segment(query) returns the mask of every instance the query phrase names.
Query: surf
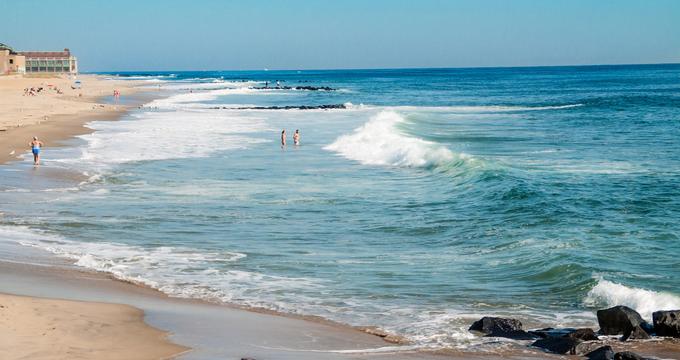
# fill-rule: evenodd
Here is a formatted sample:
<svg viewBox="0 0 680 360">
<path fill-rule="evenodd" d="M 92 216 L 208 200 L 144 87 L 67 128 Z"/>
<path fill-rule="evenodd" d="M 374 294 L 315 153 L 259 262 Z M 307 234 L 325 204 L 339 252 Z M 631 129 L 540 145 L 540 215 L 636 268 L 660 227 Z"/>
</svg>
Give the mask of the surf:
<svg viewBox="0 0 680 360">
<path fill-rule="evenodd" d="M 394 110 L 382 110 L 367 122 L 356 129 L 351 133 L 340 136 L 332 143 L 324 147 L 325 150 L 334 152 L 348 159 L 356 161 L 364 165 L 402 167 L 413 167 L 420 168 L 435 167 L 470 158 L 465 154 L 457 154 L 442 145 L 415 137 L 407 136 L 399 129 L 399 125 L 407 120 Z"/>
</svg>

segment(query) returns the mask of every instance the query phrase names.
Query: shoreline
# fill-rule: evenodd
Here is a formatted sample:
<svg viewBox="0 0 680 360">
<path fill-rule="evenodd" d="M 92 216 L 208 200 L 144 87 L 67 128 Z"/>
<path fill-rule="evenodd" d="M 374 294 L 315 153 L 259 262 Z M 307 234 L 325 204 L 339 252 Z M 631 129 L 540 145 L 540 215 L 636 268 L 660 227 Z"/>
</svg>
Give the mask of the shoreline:
<svg viewBox="0 0 680 360">
<path fill-rule="evenodd" d="M 0 293 L 39 298 L 80 301 L 86 303 L 99 303 L 103 302 L 131 306 L 143 311 L 145 323 L 169 335 L 166 339 L 179 346 L 190 349 L 177 354 L 177 359 L 208 359 L 232 356 L 236 358 L 240 357 L 314 360 L 319 359 L 398 359 L 402 360 L 427 359 L 542 359 L 559 357 L 529 348 L 505 348 L 497 352 L 416 349 L 387 342 L 381 337 L 360 330 L 354 327 L 323 319 L 243 308 L 227 303 L 217 303 L 195 298 L 174 298 L 150 287 L 117 279 L 110 274 L 77 268 L 65 259 L 55 259 L 55 264 L 41 265 L 8 262 L 0 258 Z M 224 348 L 225 343 L 231 346 Z"/>
<path fill-rule="evenodd" d="M 97 75 L 79 75 L 77 79 L 83 79 L 82 89 L 73 89 L 69 87 L 73 79 L 66 77 L 24 77 L 13 75 L 0 78 L 0 105 L 3 109 L 0 119 L 0 165 L 16 160 L 29 151 L 28 144 L 33 135 L 44 141 L 46 149 L 64 146 L 65 142 L 77 136 L 93 132 L 84 125 L 92 121 L 117 119 L 133 108 L 144 103 L 144 95 L 151 91 L 139 87 L 141 81 L 109 80 Z M 110 104 L 103 100 L 111 96 L 113 89 L 123 89 L 126 101 L 124 104 Z M 45 87 L 43 91 L 34 96 L 24 95 L 24 88 Z M 62 92 L 58 95 L 55 88 Z"/>
</svg>

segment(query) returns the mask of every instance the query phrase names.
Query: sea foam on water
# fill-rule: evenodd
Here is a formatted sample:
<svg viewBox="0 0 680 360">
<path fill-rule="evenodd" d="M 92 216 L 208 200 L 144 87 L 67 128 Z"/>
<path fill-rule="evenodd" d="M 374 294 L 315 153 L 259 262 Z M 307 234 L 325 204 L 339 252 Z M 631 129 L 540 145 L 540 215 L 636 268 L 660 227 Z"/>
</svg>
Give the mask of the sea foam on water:
<svg viewBox="0 0 680 360">
<path fill-rule="evenodd" d="M 383 110 L 359 128 L 355 129 L 353 133 L 341 136 L 334 142 L 323 149 L 336 152 L 349 159 L 354 160 L 366 165 L 378 165 L 402 167 L 424 167 L 440 165 L 454 160 L 456 155 L 445 147 L 421 139 L 403 135 L 398 128 L 398 124 L 406 120 L 395 111 Z"/>
</svg>

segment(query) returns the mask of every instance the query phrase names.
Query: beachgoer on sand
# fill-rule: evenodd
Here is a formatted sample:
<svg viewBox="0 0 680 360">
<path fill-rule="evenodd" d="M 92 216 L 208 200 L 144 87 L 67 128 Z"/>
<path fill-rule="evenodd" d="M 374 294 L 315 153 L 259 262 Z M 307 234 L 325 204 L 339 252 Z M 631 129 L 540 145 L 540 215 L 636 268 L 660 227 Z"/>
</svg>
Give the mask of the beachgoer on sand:
<svg viewBox="0 0 680 360">
<path fill-rule="evenodd" d="M 31 147 L 34 158 L 34 165 L 39 165 L 40 161 L 40 151 L 42 146 L 43 148 L 44 144 L 40 141 L 38 140 L 37 136 L 34 136 L 32 140 L 29 144 L 30 148 Z"/>
<path fill-rule="evenodd" d="M 296 130 L 293 136 L 294 144 L 294 145 L 299 146 L 300 144 L 300 136 L 299 129 L 296 129 Z"/>
<path fill-rule="evenodd" d="M 285 146 L 286 144 L 286 132 L 284 128 L 281 133 L 281 146 Z"/>
</svg>

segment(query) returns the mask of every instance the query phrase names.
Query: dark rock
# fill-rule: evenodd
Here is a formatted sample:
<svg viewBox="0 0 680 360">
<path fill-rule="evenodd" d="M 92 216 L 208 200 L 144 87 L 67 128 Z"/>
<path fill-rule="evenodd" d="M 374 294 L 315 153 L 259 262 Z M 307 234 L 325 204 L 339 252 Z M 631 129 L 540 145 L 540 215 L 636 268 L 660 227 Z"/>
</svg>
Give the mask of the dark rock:
<svg viewBox="0 0 680 360">
<path fill-rule="evenodd" d="M 219 107 L 211 107 L 210 109 L 238 110 L 305 110 L 328 109 L 345 109 L 348 107 L 343 104 L 326 104 L 322 105 L 302 105 L 294 106 L 290 105 L 286 106 L 263 106 L 241 107 L 225 107 L 227 106 Z"/>
<path fill-rule="evenodd" d="M 650 339 L 650 337 L 648 333 L 638 325 L 631 329 L 627 330 L 621 339 L 621 341 L 625 341 L 629 340 L 638 339 L 642 340 L 645 339 Z"/>
<path fill-rule="evenodd" d="M 251 87 L 251 89 L 262 90 L 266 89 L 289 90 L 297 90 L 318 91 L 335 91 L 336 89 L 325 86 L 318 87 L 312 86 L 297 86 L 293 87 L 289 86 L 276 86 L 272 87 Z"/>
<path fill-rule="evenodd" d="M 597 349 L 586 354 L 585 355 L 586 358 L 590 360 L 613 360 L 615 355 L 614 351 L 613 351 L 612 347 L 607 345 L 608 346 L 604 346 L 597 348 Z"/>
<path fill-rule="evenodd" d="M 654 330 L 657 336 L 680 337 L 680 310 L 673 310 L 669 311 L 657 311 L 653 313 L 653 324 Z"/>
<path fill-rule="evenodd" d="M 643 357 L 635 353 L 627 351 L 622 351 L 624 352 L 619 352 L 614 355 L 614 359 L 617 360 L 643 360 Z"/>
<path fill-rule="evenodd" d="M 478 331 L 483 333 L 489 337 L 500 337 L 509 338 L 517 340 L 534 340 L 537 336 L 531 334 L 523 330 L 521 322 L 519 320 L 506 318 L 492 317 L 483 317 L 483 318 L 473 323 L 469 329 L 471 331 Z"/>
<path fill-rule="evenodd" d="M 566 335 L 568 337 L 585 341 L 597 340 L 599 339 L 595 332 L 592 329 L 588 328 L 582 328 L 574 331 Z"/>
<path fill-rule="evenodd" d="M 551 352 L 559 354 L 569 354 L 573 355 L 576 354 L 576 346 L 582 341 L 574 338 L 564 337 L 547 337 L 549 338 L 540 339 L 534 342 L 532 346 L 544 349 Z"/>
<path fill-rule="evenodd" d="M 510 332 L 515 331 L 522 330 L 522 324 L 519 320 L 507 318 L 493 317 L 483 317 L 483 318 L 475 322 L 470 326 L 469 331 L 478 331 L 484 333 L 486 336 L 495 332 Z"/>
<path fill-rule="evenodd" d="M 597 317 L 600 328 L 600 332 L 605 335 L 614 335 L 623 334 L 629 330 L 641 324 L 643 320 L 639 314 L 634 310 L 628 307 L 619 305 L 611 308 L 597 311 Z"/>
</svg>

